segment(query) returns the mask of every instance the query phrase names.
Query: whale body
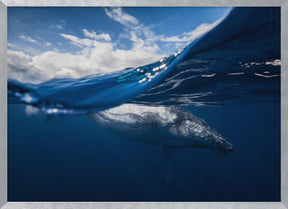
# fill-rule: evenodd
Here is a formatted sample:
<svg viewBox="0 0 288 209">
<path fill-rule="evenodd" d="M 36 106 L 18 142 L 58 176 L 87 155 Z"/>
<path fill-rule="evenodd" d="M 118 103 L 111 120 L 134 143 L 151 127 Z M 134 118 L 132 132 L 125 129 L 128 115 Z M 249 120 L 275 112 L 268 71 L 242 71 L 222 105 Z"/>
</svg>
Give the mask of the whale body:
<svg viewBox="0 0 288 209">
<path fill-rule="evenodd" d="M 233 151 L 233 145 L 230 143 L 214 129 L 207 124 L 203 119 L 197 117 L 187 110 L 180 107 L 172 106 L 149 106 L 130 104 L 125 104 L 120 106 L 100 112 L 89 115 L 89 118 L 93 120 L 98 125 L 122 136 L 126 137 L 135 141 L 157 145 L 165 147 L 170 147 L 177 148 L 184 147 L 207 148 L 218 154 L 224 154 Z"/>
</svg>

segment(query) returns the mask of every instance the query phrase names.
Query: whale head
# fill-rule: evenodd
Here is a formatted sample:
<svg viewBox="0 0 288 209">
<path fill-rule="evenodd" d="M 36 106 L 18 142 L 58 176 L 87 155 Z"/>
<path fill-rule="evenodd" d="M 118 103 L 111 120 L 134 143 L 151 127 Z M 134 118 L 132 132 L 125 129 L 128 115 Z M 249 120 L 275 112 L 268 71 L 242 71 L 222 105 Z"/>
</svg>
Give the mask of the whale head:
<svg viewBox="0 0 288 209">
<path fill-rule="evenodd" d="M 169 107 L 168 109 L 170 113 L 172 113 L 176 115 L 174 122 L 170 129 L 171 132 L 175 135 L 185 138 L 185 142 L 187 146 L 203 148 L 207 148 L 211 150 L 215 153 L 220 155 L 228 153 L 233 151 L 233 145 L 229 142 L 220 134 L 216 130 L 210 126 L 201 118 L 197 117 L 187 110 L 177 107 Z"/>
<path fill-rule="evenodd" d="M 215 132 L 208 136 L 207 137 L 208 143 L 207 147 L 215 153 L 215 154 L 222 155 L 231 152 L 235 151 L 234 150 L 233 145 L 229 142 L 221 135 L 214 130 Z"/>
</svg>

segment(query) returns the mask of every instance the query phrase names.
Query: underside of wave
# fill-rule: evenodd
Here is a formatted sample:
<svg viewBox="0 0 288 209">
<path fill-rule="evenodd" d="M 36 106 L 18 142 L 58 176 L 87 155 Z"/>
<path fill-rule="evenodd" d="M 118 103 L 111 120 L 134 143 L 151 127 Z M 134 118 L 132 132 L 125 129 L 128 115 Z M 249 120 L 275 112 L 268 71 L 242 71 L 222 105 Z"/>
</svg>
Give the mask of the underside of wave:
<svg viewBox="0 0 288 209">
<path fill-rule="evenodd" d="M 197 43 L 190 50 L 182 61 L 178 63 L 176 67 L 166 75 L 162 82 L 153 87 L 152 90 L 141 95 L 134 99 L 134 103 L 150 104 L 157 105 L 179 105 L 216 106 L 229 103 L 237 100 L 242 102 L 261 101 L 268 101 L 280 97 L 281 44 L 280 43 L 281 36 L 280 31 L 280 8 L 275 7 L 241 8 L 233 8 L 227 18 L 222 21 L 219 25 L 210 31 Z"/>
</svg>

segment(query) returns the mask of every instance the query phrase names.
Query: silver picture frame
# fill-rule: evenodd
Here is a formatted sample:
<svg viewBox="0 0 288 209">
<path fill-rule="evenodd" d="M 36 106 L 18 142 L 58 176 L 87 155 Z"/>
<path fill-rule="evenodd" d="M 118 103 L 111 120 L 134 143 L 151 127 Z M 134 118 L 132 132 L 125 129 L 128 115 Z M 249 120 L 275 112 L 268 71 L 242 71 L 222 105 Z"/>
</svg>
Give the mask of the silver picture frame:
<svg viewBox="0 0 288 209">
<path fill-rule="evenodd" d="M 143 1 L 131 0 L 0 0 L 0 98 L 0 190 L 0 208 L 7 209 L 86 209 L 121 209 L 130 209 L 128 208 L 138 209 L 208 209 L 288 209 L 288 115 L 288 100 L 287 96 L 288 90 L 288 34 L 288 0 L 191 0 L 147 0 Z M 172 7 L 177 6 L 185 7 L 200 6 L 232 7 L 239 6 L 241 7 L 263 6 L 281 7 L 281 201 L 279 202 L 9 202 L 7 198 L 7 105 L 7 62 L 6 58 L 7 46 L 7 7 L 48 7 L 81 7 L 100 6 L 98 7 L 120 6 L 124 7 L 131 6 L 141 7 L 142 6 L 149 6 L 153 7 L 158 6 Z"/>
</svg>

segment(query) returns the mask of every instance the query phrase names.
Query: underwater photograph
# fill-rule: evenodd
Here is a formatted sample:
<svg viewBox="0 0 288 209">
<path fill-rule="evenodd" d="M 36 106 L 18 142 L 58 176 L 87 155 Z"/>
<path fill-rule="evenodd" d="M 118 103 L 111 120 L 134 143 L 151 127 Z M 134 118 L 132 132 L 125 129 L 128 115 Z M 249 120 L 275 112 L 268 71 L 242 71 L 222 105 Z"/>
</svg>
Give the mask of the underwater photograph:
<svg viewBox="0 0 288 209">
<path fill-rule="evenodd" d="M 8 74 L 8 201 L 183 201 L 280 201 L 281 191 L 281 168 L 280 164 L 281 144 L 281 7 L 82 7 L 8 7 L 8 31 L 7 52 Z"/>
</svg>

